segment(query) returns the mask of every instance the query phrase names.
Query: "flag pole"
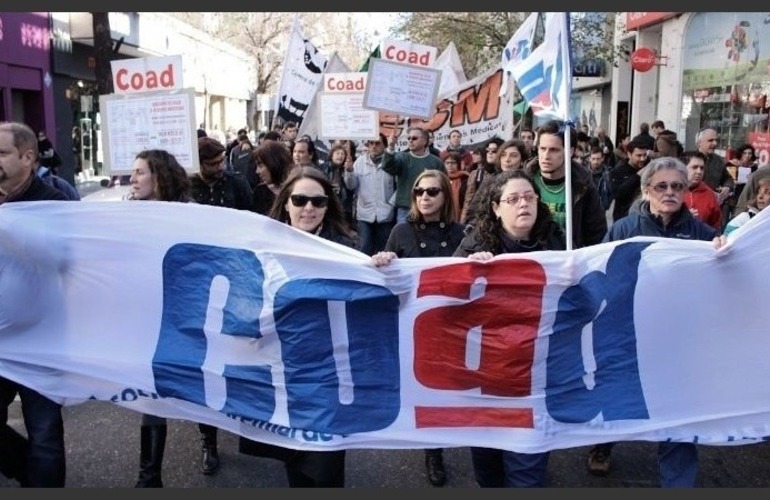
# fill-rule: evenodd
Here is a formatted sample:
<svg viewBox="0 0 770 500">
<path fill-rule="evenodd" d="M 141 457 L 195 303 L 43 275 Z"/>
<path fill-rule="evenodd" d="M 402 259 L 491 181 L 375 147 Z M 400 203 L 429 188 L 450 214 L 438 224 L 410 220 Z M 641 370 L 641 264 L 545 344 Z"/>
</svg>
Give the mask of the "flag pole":
<svg viewBox="0 0 770 500">
<path fill-rule="evenodd" d="M 564 79 L 567 84 L 566 101 L 563 109 L 565 110 L 563 118 L 564 128 L 565 179 L 565 210 L 566 250 L 573 250 L 573 220 L 572 218 L 573 208 L 572 169 L 571 138 L 571 127 L 569 109 L 571 89 L 572 71 L 570 43 L 570 19 L 569 12 L 564 12 L 565 19 L 564 19 L 566 31 L 561 38 L 561 50 L 564 55 L 563 59 L 565 63 L 564 67 L 565 75 Z"/>
<path fill-rule="evenodd" d="M 565 218 L 566 240 L 566 250 L 572 250 L 573 244 L 573 225 L 572 214 L 573 210 L 572 175 L 572 160 L 570 151 L 571 149 L 571 136 L 570 131 L 571 127 L 567 119 L 564 122 L 564 141 L 565 167 Z"/>
</svg>

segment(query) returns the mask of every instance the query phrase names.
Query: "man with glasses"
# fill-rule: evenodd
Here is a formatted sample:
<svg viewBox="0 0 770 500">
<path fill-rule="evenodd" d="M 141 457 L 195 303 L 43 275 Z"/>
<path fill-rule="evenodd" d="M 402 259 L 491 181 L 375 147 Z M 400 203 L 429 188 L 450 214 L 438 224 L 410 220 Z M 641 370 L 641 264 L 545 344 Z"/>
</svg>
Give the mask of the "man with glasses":
<svg viewBox="0 0 770 500">
<path fill-rule="evenodd" d="M 694 217 L 684 203 L 685 191 L 688 185 L 687 167 L 679 160 L 671 157 L 662 157 L 652 161 L 641 173 L 640 180 L 642 192 L 646 195 L 638 210 L 632 211 L 622 219 L 615 221 L 605 236 L 603 242 L 623 240 L 637 236 L 654 236 L 693 240 L 714 241 L 716 247 L 721 243 L 716 230 Z M 661 487 L 694 487 L 698 469 L 698 458 L 696 445 L 692 443 L 660 442 L 658 446 L 658 459 Z M 594 446 L 590 451 L 588 461 L 589 470 L 596 475 L 606 475 L 609 471 L 611 450 L 615 443 L 604 443 Z"/>
<path fill-rule="evenodd" d="M 419 127 L 408 127 L 407 132 L 408 147 L 406 151 L 396 152 L 395 148 L 397 141 L 397 137 L 394 132 L 388 139 L 388 145 L 384 152 L 381 169 L 397 178 L 397 187 L 395 201 L 397 223 L 406 222 L 410 205 L 413 185 L 418 176 L 425 170 L 434 169 L 446 173 L 445 166 L 439 157 L 430 153 L 428 149 L 429 135 L 427 131 Z"/>
<path fill-rule="evenodd" d="M 385 148 L 388 141 L 384 134 L 380 134 L 380 139 L 366 142 L 367 152 L 357 157 L 353 164 L 345 167 L 343 175 L 343 182 L 348 189 L 357 194 L 356 209 L 357 229 L 361 251 L 371 256 L 378 252 L 383 251 L 391 231 L 395 224 L 394 219 L 394 207 L 388 202 L 395 192 L 396 184 L 394 177 L 383 170 L 381 164 Z"/>
<path fill-rule="evenodd" d="M 198 145 L 200 166 L 198 172 L 190 177 L 192 196 L 197 203 L 244 210 L 253 210 L 252 191 L 247 180 L 243 177 L 226 170 L 226 147 L 215 138 L 207 137 L 198 138 Z"/>
</svg>

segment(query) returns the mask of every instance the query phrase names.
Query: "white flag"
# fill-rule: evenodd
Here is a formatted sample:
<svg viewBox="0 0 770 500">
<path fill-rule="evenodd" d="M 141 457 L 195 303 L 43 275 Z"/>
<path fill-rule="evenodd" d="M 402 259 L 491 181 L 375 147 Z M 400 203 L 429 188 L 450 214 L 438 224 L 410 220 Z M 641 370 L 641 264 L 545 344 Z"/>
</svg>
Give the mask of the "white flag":
<svg viewBox="0 0 770 500">
<path fill-rule="evenodd" d="M 539 14 L 534 11 L 519 27 L 507 44 L 503 50 L 501 60 L 501 66 L 503 70 L 503 79 L 499 94 L 501 97 L 505 95 L 508 88 L 509 76 L 511 73 L 511 66 L 519 62 L 528 56 L 532 50 L 532 45 Z"/>
<path fill-rule="evenodd" d="M 293 121 L 300 125 L 303 120 L 311 101 L 322 81 L 324 71 L 329 60 L 307 39 L 302 34 L 299 19 L 295 18 L 284 64 L 276 106 L 276 116 L 286 121 Z"/>
</svg>

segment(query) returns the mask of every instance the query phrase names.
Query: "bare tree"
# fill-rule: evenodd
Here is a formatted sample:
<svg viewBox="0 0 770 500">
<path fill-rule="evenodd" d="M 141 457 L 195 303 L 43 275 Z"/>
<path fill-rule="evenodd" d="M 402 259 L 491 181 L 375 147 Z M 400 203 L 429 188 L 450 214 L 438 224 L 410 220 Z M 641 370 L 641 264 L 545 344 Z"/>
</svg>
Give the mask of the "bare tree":
<svg viewBox="0 0 770 500">
<path fill-rule="evenodd" d="M 442 50 L 450 41 L 454 42 L 466 73 L 470 75 L 480 74 L 499 62 L 503 48 L 530 12 L 415 12 L 401 15 L 394 31 L 409 40 L 434 46 Z M 614 13 L 599 13 L 603 15 L 584 15 L 588 13 L 575 13 L 571 17 L 571 38 L 574 52 L 581 58 L 590 59 L 600 59 L 614 65 L 623 54 L 618 47 L 613 46 Z"/>
<path fill-rule="evenodd" d="M 257 73 L 256 93 L 263 94 L 272 92 L 277 85 L 281 75 L 292 23 L 296 14 L 291 12 L 234 12 L 200 13 L 170 12 L 168 14 L 242 50 L 253 57 Z M 299 15 L 303 26 L 303 34 L 323 53 L 329 58 L 335 51 L 352 68 L 357 66 L 368 54 L 367 41 L 355 33 L 355 27 L 349 19 L 330 12 L 304 12 Z"/>
<path fill-rule="evenodd" d="M 95 64 L 95 76 L 97 84 L 98 94 L 104 95 L 113 93 L 113 84 L 110 63 L 113 57 L 113 42 L 111 36 L 111 32 L 108 12 L 92 12 L 92 20 L 94 40 Z"/>
</svg>

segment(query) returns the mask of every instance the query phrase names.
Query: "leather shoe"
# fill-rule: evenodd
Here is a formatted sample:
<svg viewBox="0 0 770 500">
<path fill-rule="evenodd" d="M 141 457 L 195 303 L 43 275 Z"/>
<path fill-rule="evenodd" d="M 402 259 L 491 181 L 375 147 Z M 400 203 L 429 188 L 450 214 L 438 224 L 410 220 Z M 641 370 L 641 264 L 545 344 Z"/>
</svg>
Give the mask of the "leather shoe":
<svg viewBox="0 0 770 500">
<path fill-rule="evenodd" d="M 427 476 L 430 483 L 434 486 L 443 486 L 446 482 L 446 473 L 443 462 L 443 457 L 440 449 L 439 452 L 426 452 L 425 460 Z"/>
<path fill-rule="evenodd" d="M 204 445 L 202 448 L 201 472 L 205 475 L 210 475 L 216 472 L 220 466 L 220 462 L 216 446 Z"/>
</svg>

